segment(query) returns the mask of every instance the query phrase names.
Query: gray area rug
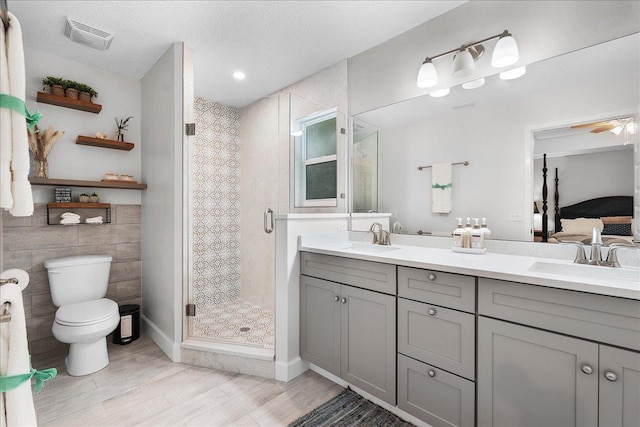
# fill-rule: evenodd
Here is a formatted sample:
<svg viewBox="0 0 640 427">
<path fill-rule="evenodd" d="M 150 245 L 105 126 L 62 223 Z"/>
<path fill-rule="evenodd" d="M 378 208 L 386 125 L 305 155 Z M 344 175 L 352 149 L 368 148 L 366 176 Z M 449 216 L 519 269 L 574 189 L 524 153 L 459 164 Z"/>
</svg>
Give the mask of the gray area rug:
<svg viewBox="0 0 640 427">
<path fill-rule="evenodd" d="M 404 421 L 395 415 L 381 407 L 365 399 L 353 391 L 347 388 L 346 390 L 326 403 L 322 405 L 291 423 L 289 427 L 355 426 L 390 426 L 413 427 L 413 424 Z"/>
</svg>

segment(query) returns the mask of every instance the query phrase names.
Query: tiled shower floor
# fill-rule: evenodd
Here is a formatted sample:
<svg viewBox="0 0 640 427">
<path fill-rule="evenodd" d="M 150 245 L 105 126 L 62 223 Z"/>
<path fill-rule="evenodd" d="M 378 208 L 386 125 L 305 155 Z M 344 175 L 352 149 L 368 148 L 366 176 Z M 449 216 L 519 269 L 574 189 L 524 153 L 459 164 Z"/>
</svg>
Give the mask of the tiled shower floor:
<svg viewBox="0 0 640 427">
<path fill-rule="evenodd" d="M 228 342 L 254 345 L 266 348 L 274 348 L 275 322 L 273 313 L 263 308 L 242 300 L 237 300 L 209 307 L 198 307 L 192 324 L 191 337 L 206 338 Z"/>
</svg>

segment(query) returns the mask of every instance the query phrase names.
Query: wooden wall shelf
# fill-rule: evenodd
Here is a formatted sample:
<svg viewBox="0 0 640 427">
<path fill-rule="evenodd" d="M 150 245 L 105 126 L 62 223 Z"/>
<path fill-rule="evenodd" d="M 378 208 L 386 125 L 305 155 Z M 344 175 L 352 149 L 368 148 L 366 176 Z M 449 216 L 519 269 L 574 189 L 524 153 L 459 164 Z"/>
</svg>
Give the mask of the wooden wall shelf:
<svg viewBox="0 0 640 427">
<path fill-rule="evenodd" d="M 62 97 L 42 92 L 38 92 L 36 98 L 37 102 L 69 108 L 93 113 L 97 114 L 102 110 L 102 105 L 78 100 L 71 99 L 66 97 Z"/>
<path fill-rule="evenodd" d="M 77 180 L 67 179 L 52 179 L 29 177 L 29 180 L 32 185 L 59 186 L 81 187 L 94 188 L 107 188 L 120 189 L 139 190 L 143 190 L 147 188 L 147 184 L 137 183 L 117 182 L 109 181 L 111 182 Z"/>
<path fill-rule="evenodd" d="M 50 202 L 47 206 L 51 209 L 102 209 L 110 208 L 112 204 L 108 203 L 90 203 L 68 202 L 59 203 L 57 202 Z"/>
<path fill-rule="evenodd" d="M 134 148 L 134 144 L 127 142 L 123 142 L 112 140 L 78 135 L 76 139 L 76 144 L 80 145 L 84 145 L 98 147 L 115 149 L 129 151 Z"/>
</svg>

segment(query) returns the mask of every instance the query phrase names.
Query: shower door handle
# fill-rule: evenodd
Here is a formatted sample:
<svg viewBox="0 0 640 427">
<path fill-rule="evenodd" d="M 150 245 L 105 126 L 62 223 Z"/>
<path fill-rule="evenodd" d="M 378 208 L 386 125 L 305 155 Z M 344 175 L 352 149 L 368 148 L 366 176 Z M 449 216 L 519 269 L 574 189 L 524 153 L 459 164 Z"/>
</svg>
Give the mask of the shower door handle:
<svg viewBox="0 0 640 427">
<path fill-rule="evenodd" d="M 274 221 L 273 210 L 269 208 L 267 208 L 264 213 L 264 229 L 265 233 L 269 234 L 273 232 L 274 228 Z"/>
</svg>

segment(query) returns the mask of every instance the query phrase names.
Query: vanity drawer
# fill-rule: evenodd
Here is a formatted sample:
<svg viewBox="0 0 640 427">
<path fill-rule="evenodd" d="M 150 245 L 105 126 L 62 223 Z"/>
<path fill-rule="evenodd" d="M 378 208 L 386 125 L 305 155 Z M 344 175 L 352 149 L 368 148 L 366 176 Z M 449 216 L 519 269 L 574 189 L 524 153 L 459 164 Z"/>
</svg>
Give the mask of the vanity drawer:
<svg viewBox="0 0 640 427">
<path fill-rule="evenodd" d="M 471 314 L 404 299 L 398 297 L 398 352 L 472 380 L 475 378 L 475 316 Z"/>
<path fill-rule="evenodd" d="M 442 370 L 399 354 L 398 359 L 398 381 L 397 385 L 398 407 L 435 427 L 474 426 L 475 410 L 475 383 Z"/>
<path fill-rule="evenodd" d="M 305 252 L 301 252 L 301 265 L 300 272 L 305 275 L 327 280 L 394 295 L 396 294 L 396 269 L 395 265 L 318 254 Z"/>
<path fill-rule="evenodd" d="M 402 297 L 473 313 L 475 312 L 475 277 L 406 267 L 398 267 L 398 295 Z"/>
<path fill-rule="evenodd" d="M 491 279 L 479 278 L 478 285 L 478 310 L 479 314 L 537 327 L 635 350 L 640 350 L 640 301 L 526 284 L 516 283 Z"/>
</svg>

